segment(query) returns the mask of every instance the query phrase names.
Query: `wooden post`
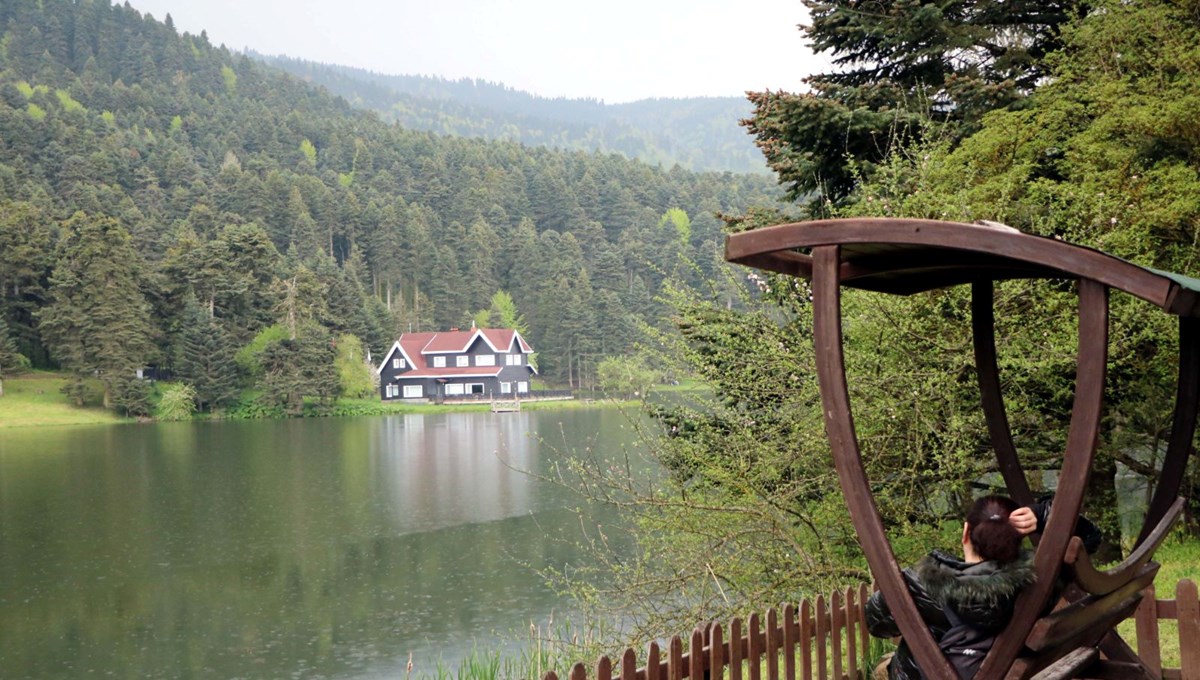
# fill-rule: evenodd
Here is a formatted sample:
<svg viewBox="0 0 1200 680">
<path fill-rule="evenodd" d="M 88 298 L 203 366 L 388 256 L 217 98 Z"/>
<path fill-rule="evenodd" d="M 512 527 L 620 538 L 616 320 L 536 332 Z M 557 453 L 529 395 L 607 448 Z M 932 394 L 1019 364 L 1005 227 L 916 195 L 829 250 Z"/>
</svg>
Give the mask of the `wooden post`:
<svg viewBox="0 0 1200 680">
<path fill-rule="evenodd" d="M 802 676 L 803 680 L 812 680 L 813 676 L 814 621 L 811 601 L 806 598 L 801 602 L 800 621 L 800 632 Z"/>
<path fill-rule="evenodd" d="M 596 680 L 612 680 L 612 664 L 610 659 L 606 656 L 601 656 L 597 663 Z"/>
<path fill-rule="evenodd" d="M 1010 496 L 1022 506 L 1033 506 L 1034 499 L 1018 457 L 1012 436 L 1001 389 L 996 356 L 994 318 L 994 293 L 992 281 L 983 281 L 972 284 L 972 326 L 977 378 L 980 389 L 982 404 L 993 450 Z"/>
<path fill-rule="evenodd" d="M 863 467 L 856 436 L 846 380 L 842 341 L 839 274 L 840 248 L 835 245 L 813 247 L 813 328 L 818 378 L 827 433 L 841 486 L 860 544 L 898 625 L 918 664 L 932 680 L 957 680 L 957 674 L 942 654 L 917 609 L 893 553 Z M 1015 646 L 1008 654 L 1009 662 L 1016 654 Z M 1030 621 L 1025 623 L 1024 630 L 1028 630 Z"/>
<path fill-rule="evenodd" d="M 1200 680 L 1200 597 L 1198 597 L 1197 584 L 1185 578 L 1176 585 L 1176 610 L 1180 646 L 1181 680 Z"/>
<path fill-rule="evenodd" d="M 857 599 L 853 588 L 848 587 L 845 592 L 846 606 L 846 616 L 847 668 L 849 677 L 853 680 L 858 680 L 858 658 L 856 640 L 856 630 L 861 620 L 861 604 Z"/>
<path fill-rule="evenodd" d="M 783 645 L 784 679 L 789 680 L 796 680 L 796 665 L 795 660 L 797 640 L 796 610 L 793 604 L 789 603 L 784 606 L 783 627 Z"/>
<path fill-rule="evenodd" d="M 682 655 L 682 639 L 677 635 L 671 638 L 669 647 L 668 668 L 668 680 L 681 680 L 685 676 Z"/>
<path fill-rule="evenodd" d="M 703 651 L 704 645 L 704 634 L 700 627 L 696 627 L 693 631 L 690 640 L 688 658 L 688 677 L 692 680 L 707 680 L 704 669 L 705 665 L 705 656 Z"/>
<path fill-rule="evenodd" d="M 636 680 L 637 676 L 636 655 L 632 648 L 627 648 L 621 658 L 621 667 L 620 676 L 621 680 Z"/>
<path fill-rule="evenodd" d="M 1000 680 L 1015 660 L 1034 622 L 1040 615 L 1053 592 L 1058 574 L 1081 507 L 1098 439 L 1106 371 L 1108 335 L 1108 287 L 1095 281 L 1083 279 L 1079 282 L 1079 311 L 1078 350 L 1075 395 L 1065 454 L 1059 477 L 1060 484 L 1034 560 L 1036 580 L 1018 595 L 1011 621 L 999 636 L 980 668 L 976 680 Z M 902 628 L 906 639 L 912 645 L 906 630 Z M 919 664 L 924 664 L 923 657 L 917 657 Z"/>
<path fill-rule="evenodd" d="M 830 617 L 825 604 L 824 595 L 818 595 L 815 606 L 816 628 L 815 642 L 817 661 L 817 677 L 821 680 L 828 680 L 828 638 Z"/>
<path fill-rule="evenodd" d="M 835 590 L 832 594 L 830 602 L 832 673 L 834 680 L 842 680 L 843 673 L 842 644 L 842 634 L 845 627 L 845 619 L 841 594 Z"/>
<path fill-rule="evenodd" d="M 710 650 L 708 667 L 709 677 L 712 680 L 722 680 L 725 660 L 723 639 L 721 625 L 717 622 L 713 622 L 710 627 L 709 632 L 709 636 L 710 640 L 709 644 Z M 730 644 L 731 648 L 735 643 L 735 639 L 731 638 Z"/>
<path fill-rule="evenodd" d="M 1157 603 L 1154 585 L 1152 584 L 1142 591 L 1143 597 L 1134 615 L 1136 628 L 1137 650 L 1138 655 L 1146 666 L 1151 670 L 1155 677 L 1162 677 L 1162 669 L 1159 634 Z"/>
<path fill-rule="evenodd" d="M 742 680 L 742 643 L 741 639 L 742 629 L 741 619 L 735 618 L 730 622 L 729 643 L 730 652 L 729 657 L 729 680 Z"/>
<path fill-rule="evenodd" d="M 763 654 L 763 643 L 760 631 L 760 622 L 758 612 L 751 613 L 748 623 L 749 627 L 748 658 L 749 668 L 749 680 L 761 680 L 761 665 Z"/>
<path fill-rule="evenodd" d="M 779 652 L 781 645 L 781 639 L 777 611 L 773 608 L 767 610 L 766 645 L 767 680 L 779 680 Z"/>
</svg>

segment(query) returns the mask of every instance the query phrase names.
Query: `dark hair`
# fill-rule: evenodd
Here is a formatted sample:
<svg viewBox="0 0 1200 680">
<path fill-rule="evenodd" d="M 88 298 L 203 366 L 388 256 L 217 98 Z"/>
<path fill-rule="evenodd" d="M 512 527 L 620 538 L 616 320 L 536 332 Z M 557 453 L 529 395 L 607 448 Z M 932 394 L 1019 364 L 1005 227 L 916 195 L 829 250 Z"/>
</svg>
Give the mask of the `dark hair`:
<svg viewBox="0 0 1200 680">
<path fill-rule="evenodd" d="M 1009 523 L 1009 515 L 1019 507 L 1012 499 L 1002 496 L 993 495 L 980 498 L 974 503 L 967 515 L 968 535 L 976 553 L 985 560 L 994 560 L 1002 563 L 1011 562 L 1019 556 L 1023 536 Z"/>
</svg>

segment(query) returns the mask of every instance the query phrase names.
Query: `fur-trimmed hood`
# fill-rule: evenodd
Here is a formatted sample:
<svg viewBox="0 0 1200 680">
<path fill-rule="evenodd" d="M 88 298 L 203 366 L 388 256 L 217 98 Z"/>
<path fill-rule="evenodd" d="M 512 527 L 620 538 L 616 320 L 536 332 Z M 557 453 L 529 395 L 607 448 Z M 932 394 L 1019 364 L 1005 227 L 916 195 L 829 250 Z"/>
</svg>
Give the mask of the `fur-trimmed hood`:
<svg viewBox="0 0 1200 680">
<path fill-rule="evenodd" d="M 1014 600 L 1021 589 L 1035 581 L 1031 552 L 1024 552 L 1014 561 L 1002 564 L 994 561 L 986 561 L 970 564 L 944 553 L 935 551 L 924 558 L 916 565 L 916 574 L 930 597 L 940 605 L 950 605 L 967 623 L 988 628 L 1002 627 L 1010 617 Z"/>
</svg>

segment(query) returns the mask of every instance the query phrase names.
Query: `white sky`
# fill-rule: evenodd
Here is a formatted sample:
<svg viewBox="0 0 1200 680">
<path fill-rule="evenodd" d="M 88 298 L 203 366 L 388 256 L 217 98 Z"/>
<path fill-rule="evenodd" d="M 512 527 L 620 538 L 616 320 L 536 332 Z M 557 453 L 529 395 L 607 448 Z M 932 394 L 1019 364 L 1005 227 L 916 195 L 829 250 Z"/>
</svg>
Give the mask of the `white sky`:
<svg viewBox="0 0 1200 680">
<path fill-rule="evenodd" d="M 365 68 L 383 73 L 483 78 L 544 96 L 593 97 L 616 103 L 651 97 L 740 96 L 744 91 L 770 89 L 800 90 L 803 76 L 824 69 L 825 57 L 812 55 L 796 26 L 806 19 L 801 0 L 469 0 L 130 0 L 131 5 L 162 20 L 169 12 L 178 30 L 196 34 L 205 29 L 212 44 Z"/>
</svg>

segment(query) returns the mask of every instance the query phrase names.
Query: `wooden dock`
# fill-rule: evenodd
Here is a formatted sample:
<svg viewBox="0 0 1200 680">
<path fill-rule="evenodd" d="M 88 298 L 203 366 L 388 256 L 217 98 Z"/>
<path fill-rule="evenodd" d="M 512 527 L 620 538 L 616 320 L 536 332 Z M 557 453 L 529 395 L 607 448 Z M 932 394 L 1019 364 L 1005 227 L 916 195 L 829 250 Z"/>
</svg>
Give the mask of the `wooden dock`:
<svg viewBox="0 0 1200 680">
<path fill-rule="evenodd" d="M 495 413 L 512 412 L 520 412 L 521 408 L 520 399 L 498 400 L 494 398 L 491 401 L 491 412 Z"/>
</svg>

